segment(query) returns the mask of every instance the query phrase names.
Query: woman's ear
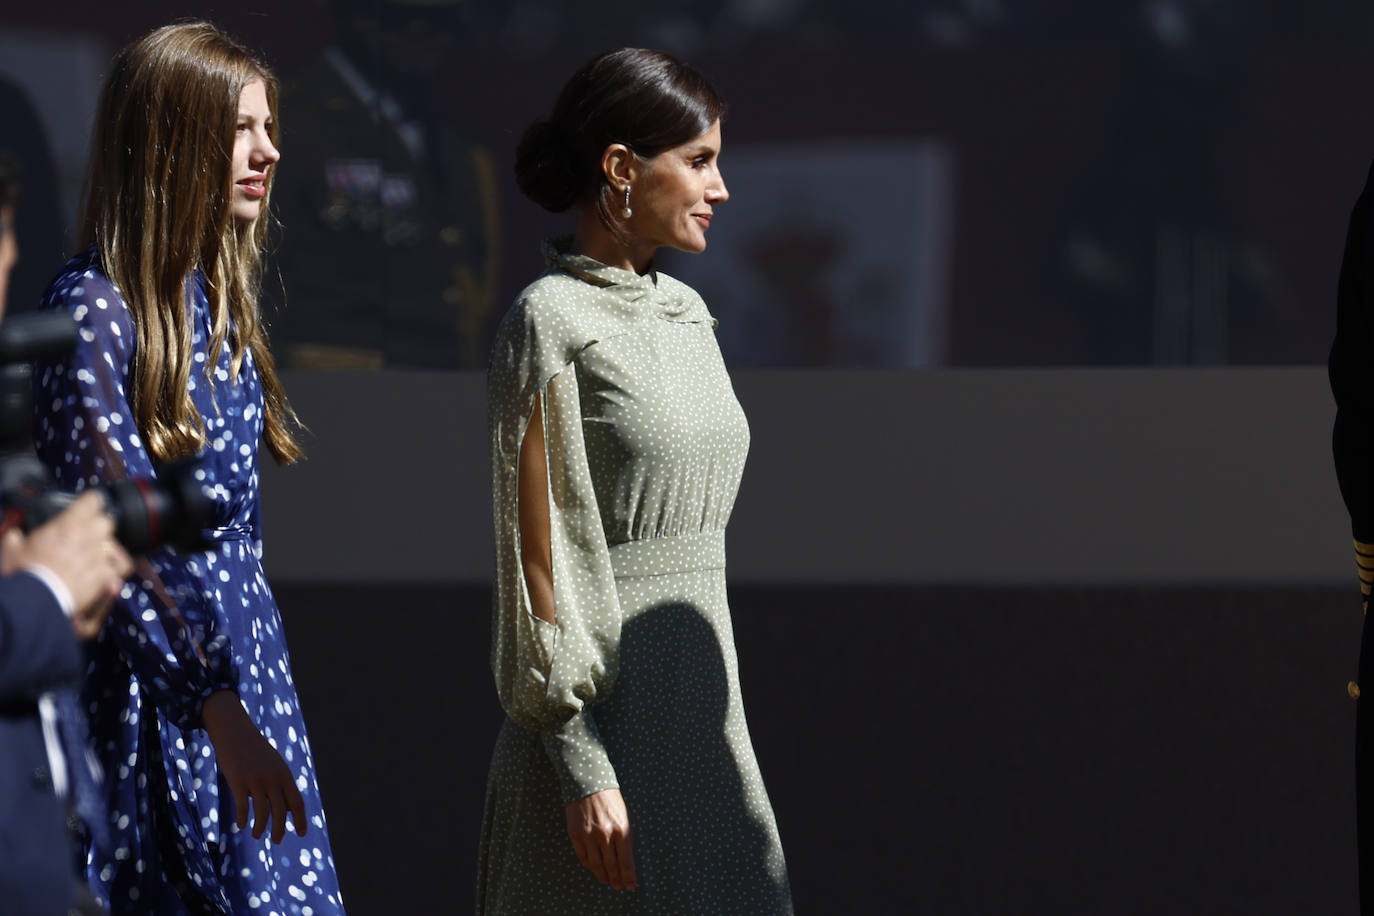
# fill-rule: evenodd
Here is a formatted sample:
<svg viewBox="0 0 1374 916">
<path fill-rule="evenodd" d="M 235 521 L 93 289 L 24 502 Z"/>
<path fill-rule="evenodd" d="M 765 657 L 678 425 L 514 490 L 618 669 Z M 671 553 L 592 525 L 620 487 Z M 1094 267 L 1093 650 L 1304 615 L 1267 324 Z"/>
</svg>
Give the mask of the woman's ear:
<svg viewBox="0 0 1374 916">
<path fill-rule="evenodd" d="M 634 183 L 638 167 L 637 157 L 626 145 L 618 143 L 608 145 L 602 154 L 601 167 L 606 181 L 614 188 L 618 190 Z"/>
</svg>

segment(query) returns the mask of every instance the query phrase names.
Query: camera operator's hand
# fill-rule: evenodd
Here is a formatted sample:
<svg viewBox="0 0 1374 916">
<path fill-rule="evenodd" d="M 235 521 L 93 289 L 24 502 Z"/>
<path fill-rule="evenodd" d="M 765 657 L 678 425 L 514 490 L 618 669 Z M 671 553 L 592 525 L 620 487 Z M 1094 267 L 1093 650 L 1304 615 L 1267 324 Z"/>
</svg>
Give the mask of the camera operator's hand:
<svg viewBox="0 0 1374 916">
<path fill-rule="evenodd" d="M 59 578 L 70 591 L 74 606 L 71 624 L 78 639 L 91 639 L 97 634 L 124 580 L 132 571 L 132 560 L 114 538 L 115 522 L 104 512 L 104 500 L 98 493 L 84 493 L 57 516 L 26 535 L 16 528 L 8 531 L 0 540 L 0 575 L 10 575 L 33 566 L 41 566 Z"/>
<path fill-rule="evenodd" d="M 287 812 L 292 815 L 296 834 L 305 837 L 307 825 L 304 801 L 284 760 L 262 735 L 232 690 L 221 690 L 210 695 L 203 704 L 202 717 L 215 750 L 218 767 L 230 788 L 236 808 L 236 823 L 240 830 L 248 825 L 250 798 L 253 806 L 253 838 L 261 838 L 270 820 L 272 843 L 280 843 L 285 833 Z"/>
</svg>

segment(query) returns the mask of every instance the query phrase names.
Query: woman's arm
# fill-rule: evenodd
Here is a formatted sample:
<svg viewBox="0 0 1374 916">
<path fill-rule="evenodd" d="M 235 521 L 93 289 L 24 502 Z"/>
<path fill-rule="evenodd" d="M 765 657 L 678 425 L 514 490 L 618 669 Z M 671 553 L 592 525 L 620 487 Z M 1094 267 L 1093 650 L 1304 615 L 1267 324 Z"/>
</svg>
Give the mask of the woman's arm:
<svg viewBox="0 0 1374 916">
<path fill-rule="evenodd" d="M 548 476 L 543 425 L 542 396 L 536 394 L 533 410 L 520 448 L 518 482 L 518 507 L 521 559 L 533 614 L 550 624 L 555 624 L 551 537 L 548 497 Z"/>
<path fill-rule="evenodd" d="M 59 362 L 34 364 L 35 449 L 62 488 L 79 491 L 104 480 L 156 478 L 155 466 L 136 428 L 135 415 L 125 388 L 136 337 L 131 315 L 109 280 L 93 269 L 65 274 L 51 289 L 44 305 L 74 315 L 79 330 L 75 352 Z M 237 689 L 238 674 L 222 610 L 207 596 L 205 556 L 167 552 L 154 553 L 125 586 L 98 638 L 113 641 L 138 677 L 140 686 L 167 717 L 182 729 L 201 728 L 201 704 L 213 691 Z M 168 614 L 156 578 L 179 607 L 185 626 Z"/>
<path fill-rule="evenodd" d="M 518 517 L 521 561 L 530 599 L 532 613 L 550 624 L 555 624 L 555 614 L 546 445 L 543 426 L 542 396 L 536 395 L 534 407 L 520 448 L 518 482 Z M 635 889 L 636 879 L 630 825 L 626 806 L 619 788 L 612 788 L 589 795 L 565 805 L 565 817 L 568 833 L 579 861 L 601 881 L 617 889 Z"/>
</svg>

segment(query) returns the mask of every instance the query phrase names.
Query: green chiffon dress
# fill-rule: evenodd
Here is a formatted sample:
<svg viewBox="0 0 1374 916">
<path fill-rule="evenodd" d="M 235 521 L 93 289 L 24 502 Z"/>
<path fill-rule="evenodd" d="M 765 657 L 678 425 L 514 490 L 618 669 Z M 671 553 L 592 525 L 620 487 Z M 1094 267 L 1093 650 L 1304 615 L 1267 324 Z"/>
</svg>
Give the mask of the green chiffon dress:
<svg viewBox="0 0 1374 916">
<path fill-rule="evenodd" d="M 506 718 L 498 737 L 490 768 L 479 863 L 479 914 L 789 914 L 792 910 L 783 851 L 745 721 L 725 585 L 724 534 L 742 472 L 750 434 L 714 339 L 715 322 L 694 290 L 662 273 L 637 274 L 566 253 L 566 242 L 544 247 L 550 269 L 522 293 L 498 330 L 488 382 L 497 560 L 491 661 Z M 519 449 L 537 397 L 541 398 L 547 458 L 556 625 L 532 615 L 521 562 L 516 504 Z M 618 786 L 628 807 L 637 871 L 638 889 L 618 892 L 602 884 L 578 862 L 566 831 L 564 804 Z"/>
</svg>

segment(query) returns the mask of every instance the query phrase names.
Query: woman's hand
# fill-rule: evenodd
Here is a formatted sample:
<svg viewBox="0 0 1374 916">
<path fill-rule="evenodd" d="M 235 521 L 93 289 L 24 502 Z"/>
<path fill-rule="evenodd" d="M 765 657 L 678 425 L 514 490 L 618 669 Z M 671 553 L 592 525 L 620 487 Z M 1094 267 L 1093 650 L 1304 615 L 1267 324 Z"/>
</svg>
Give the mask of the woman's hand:
<svg viewBox="0 0 1374 916">
<path fill-rule="evenodd" d="M 305 837 L 307 825 L 304 801 L 285 762 L 262 735 L 232 691 L 220 690 L 208 697 L 203 704 L 203 719 L 216 753 L 217 764 L 231 791 L 236 808 L 236 823 L 239 829 L 247 827 L 250 798 L 254 813 L 253 838 L 261 838 L 270 820 L 272 843 L 280 843 L 285 833 L 287 812 L 292 813 L 297 836 Z"/>
<path fill-rule="evenodd" d="M 618 890 L 633 890 L 637 887 L 630 826 L 627 809 L 619 789 L 609 789 L 585 797 L 564 806 L 568 832 L 579 861 L 601 881 Z"/>
</svg>

